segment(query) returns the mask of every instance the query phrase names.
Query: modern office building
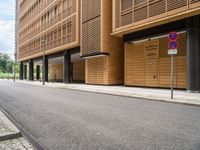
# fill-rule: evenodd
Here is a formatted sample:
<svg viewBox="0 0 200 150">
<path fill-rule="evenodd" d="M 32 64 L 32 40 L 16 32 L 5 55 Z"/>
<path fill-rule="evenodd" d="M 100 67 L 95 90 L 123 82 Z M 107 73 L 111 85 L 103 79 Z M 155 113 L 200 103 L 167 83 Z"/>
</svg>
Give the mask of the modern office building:
<svg viewBox="0 0 200 150">
<path fill-rule="evenodd" d="M 184 89 L 194 92 L 200 92 L 200 0 L 22 0 L 17 2 L 18 6 L 17 45 L 17 57 L 20 64 L 20 79 L 36 80 L 55 81 L 63 82 L 67 83 L 80 82 L 87 84 L 118 85 L 150 87 L 165 88 L 170 87 L 171 72 L 170 57 L 168 54 L 168 34 L 173 31 L 178 33 L 179 36 L 178 41 L 179 45 L 178 50 L 178 54 L 174 56 L 175 60 L 175 65 L 174 84 L 176 88 Z"/>
</svg>

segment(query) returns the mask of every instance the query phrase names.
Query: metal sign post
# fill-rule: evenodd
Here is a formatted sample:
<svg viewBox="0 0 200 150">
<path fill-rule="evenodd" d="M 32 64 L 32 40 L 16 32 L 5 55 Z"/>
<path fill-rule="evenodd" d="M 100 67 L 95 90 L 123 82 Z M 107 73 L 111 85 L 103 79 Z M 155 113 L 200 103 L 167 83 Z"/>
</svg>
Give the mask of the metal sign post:
<svg viewBox="0 0 200 150">
<path fill-rule="evenodd" d="M 171 99 L 173 99 L 173 94 L 174 96 L 173 92 L 173 88 L 174 78 L 174 56 L 172 53 L 171 58 Z"/>
<path fill-rule="evenodd" d="M 174 97 L 174 55 L 178 54 L 177 53 L 178 44 L 177 39 L 178 41 L 178 34 L 175 32 L 171 32 L 168 37 L 170 41 L 169 42 L 168 46 L 170 49 L 168 51 L 168 55 L 171 55 L 171 99 L 175 98 Z"/>
</svg>

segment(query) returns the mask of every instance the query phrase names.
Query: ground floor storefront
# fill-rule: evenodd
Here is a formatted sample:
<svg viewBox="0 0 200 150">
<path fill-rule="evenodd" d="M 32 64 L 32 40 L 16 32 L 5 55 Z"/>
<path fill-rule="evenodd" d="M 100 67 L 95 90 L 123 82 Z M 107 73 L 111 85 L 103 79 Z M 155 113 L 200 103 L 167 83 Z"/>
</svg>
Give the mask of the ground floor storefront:
<svg viewBox="0 0 200 150">
<path fill-rule="evenodd" d="M 80 50 L 81 49 L 77 48 L 75 49 L 67 50 L 62 52 L 46 56 L 44 56 L 40 58 L 32 59 L 28 61 L 22 62 L 20 64 L 20 79 L 23 80 L 37 81 L 54 82 L 78 83 L 85 83 L 85 60 L 80 58 Z"/>
</svg>

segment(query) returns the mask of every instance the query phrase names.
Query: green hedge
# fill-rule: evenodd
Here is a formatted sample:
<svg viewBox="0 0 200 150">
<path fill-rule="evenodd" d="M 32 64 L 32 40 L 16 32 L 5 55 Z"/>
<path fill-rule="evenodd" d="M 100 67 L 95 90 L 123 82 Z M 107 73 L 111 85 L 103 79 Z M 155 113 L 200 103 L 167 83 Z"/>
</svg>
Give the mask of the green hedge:
<svg viewBox="0 0 200 150">
<path fill-rule="evenodd" d="M 13 79 L 14 78 L 14 74 L 10 73 L 0 73 L 0 79 Z M 18 79 L 19 78 L 19 74 L 17 72 L 15 78 Z"/>
</svg>

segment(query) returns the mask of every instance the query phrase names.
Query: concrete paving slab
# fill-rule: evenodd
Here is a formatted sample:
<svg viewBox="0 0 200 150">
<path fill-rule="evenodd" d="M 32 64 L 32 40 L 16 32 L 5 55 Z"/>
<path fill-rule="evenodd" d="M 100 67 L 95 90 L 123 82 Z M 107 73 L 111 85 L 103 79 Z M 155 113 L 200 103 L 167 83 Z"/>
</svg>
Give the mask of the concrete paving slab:
<svg viewBox="0 0 200 150">
<path fill-rule="evenodd" d="M 22 136 L 18 128 L 3 114 L 4 113 L 0 111 L 0 150 L 34 150 L 33 146 Z"/>
<path fill-rule="evenodd" d="M 0 110 L 0 141 L 5 140 L 16 138 L 20 137 L 21 135 L 19 130 L 14 126 L 10 120 L 8 120 L 8 119 Z"/>
</svg>

